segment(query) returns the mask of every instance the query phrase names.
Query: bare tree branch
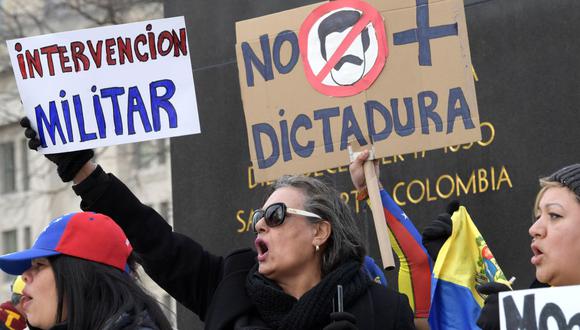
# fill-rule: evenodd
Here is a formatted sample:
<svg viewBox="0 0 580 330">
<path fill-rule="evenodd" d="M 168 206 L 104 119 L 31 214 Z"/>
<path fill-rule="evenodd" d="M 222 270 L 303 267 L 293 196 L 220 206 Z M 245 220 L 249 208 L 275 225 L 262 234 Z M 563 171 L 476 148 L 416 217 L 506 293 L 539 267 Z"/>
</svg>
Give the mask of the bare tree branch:
<svg viewBox="0 0 580 330">
<path fill-rule="evenodd" d="M 4 47 L 6 40 L 20 38 L 33 35 L 58 32 L 64 28 L 70 30 L 114 24 L 127 23 L 127 18 L 137 10 L 143 12 L 143 19 L 152 18 L 150 15 L 162 12 L 162 0 L 127 0 L 123 1 L 111 0 L 56 0 L 21 2 L 14 0 L 0 1 L 0 20 L 2 24 L 0 31 L 0 82 L 0 126 L 18 122 L 23 114 L 22 108 L 13 105 L 19 104 L 19 97 L 11 72 L 7 72 L 10 62 Z M 36 161 L 29 164 L 28 171 L 31 177 L 45 177 L 54 175 L 54 166 L 46 166 L 46 162 Z M 53 195 L 69 188 L 66 184 L 55 189 L 41 189 L 31 186 L 31 192 L 35 195 L 49 194 Z M 106 154 L 107 148 L 100 148 L 97 153 L 97 157 L 102 157 Z M 127 157 L 134 158 L 131 154 L 135 148 L 131 147 Z"/>
<path fill-rule="evenodd" d="M 101 26 L 106 25 L 109 23 L 106 19 L 99 18 L 93 15 L 96 13 L 94 11 L 90 11 L 90 12 L 86 10 L 87 6 L 84 4 L 79 3 L 79 1 L 75 1 L 75 3 L 69 3 L 69 9 L 75 13 L 80 15 L 84 18 L 93 23 L 97 26 Z"/>
</svg>

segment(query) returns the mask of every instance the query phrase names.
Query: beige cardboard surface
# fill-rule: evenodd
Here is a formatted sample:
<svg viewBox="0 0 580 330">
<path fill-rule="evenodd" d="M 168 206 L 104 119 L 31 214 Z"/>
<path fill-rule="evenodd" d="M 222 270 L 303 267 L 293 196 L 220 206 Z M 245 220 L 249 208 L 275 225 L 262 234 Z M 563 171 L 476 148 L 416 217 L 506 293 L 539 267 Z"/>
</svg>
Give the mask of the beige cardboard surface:
<svg viewBox="0 0 580 330">
<path fill-rule="evenodd" d="M 394 45 L 394 33 L 417 28 L 417 9 L 415 0 L 368 1 L 379 11 L 384 21 L 388 50 L 388 56 L 380 75 L 368 89 L 350 97 L 336 97 L 324 95 L 314 89 L 306 77 L 301 55 L 291 66 L 292 54 L 297 52 L 299 34 L 300 26 L 312 11 L 326 2 L 236 23 L 237 44 L 236 48 L 240 82 L 251 158 L 257 182 L 272 180 L 284 174 L 298 174 L 349 164 L 347 142 L 358 137 L 369 143 L 368 120 L 364 105 L 377 104 L 384 106 L 391 120 L 386 120 L 374 111 L 375 132 L 379 132 L 386 128 L 392 129 L 387 137 L 375 139 L 376 157 L 383 157 L 478 141 L 481 137 L 463 2 L 462 0 L 428 1 L 428 21 L 430 27 L 457 23 L 458 34 L 429 40 L 431 65 L 419 65 L 419 48 L 417 42 Z M 265 80 L 257 68 L 264 62 L 263 44 L 269 45 L 268 53 L 272 61 L 272 79 Z M 431 119 L 421 120 L 420 102 L 427 108 L 433 107 L 434 116 L 440 118 L 439 124 Z M 243 47 L 251 50 L 259 62 L 258 66 L 244 57 Z M 462 114 L 448 121 L 448 109 L 462 109 Z M 331 109 L 339 115 L 321 119 L 322 109 Z M 253 86 L 248 85 L 247 75 L 253 75 Z M 277 71 L 276 60 L 279 67 L 285 67 L 286 73 Z M 296 144 L 307 146 L 301 150 Z M 455 102 L 450 105 L 450 94 Z M 355 116 L 349 120 L 349 111 Z M 278 147 L 278 156 L 272 151 Z M 254 139 L 255 135 L 260 137 L 260 141 Z M 272 142 L 274 134 L 277 143 Z M 405 108 L 408 103 L 412 108 Z M 407 126 L 408 130 L 400 129 Z"/>
</svg>

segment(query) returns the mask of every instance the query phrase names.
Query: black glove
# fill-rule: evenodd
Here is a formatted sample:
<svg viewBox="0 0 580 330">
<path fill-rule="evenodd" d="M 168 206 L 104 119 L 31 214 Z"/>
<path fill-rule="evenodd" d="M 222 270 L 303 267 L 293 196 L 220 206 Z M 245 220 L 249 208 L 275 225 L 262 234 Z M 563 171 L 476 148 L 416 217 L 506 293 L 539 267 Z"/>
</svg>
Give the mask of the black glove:
<svg viewBox="0 0 580 330">
<path fill-rule="evenodd" d="M 452 215 L 452 214 L 458 210 L 460 206 L 460 202 L 457 200 L 452 200 L 447 206 L 446 210 L 448 214 Z"/>
<path fill-rule="evenodd" d="M 83 150 L 52 154 L 45 154 L 45 157 L 57 165 L 57 172 L 63 182 L 71 181 L 82 167 L 94 156 L 94 152 L 91 148 L 86 150 Z M 29 148 L 33 150 L 37 150 L 41 143 L 37 137 L 37 133 L 32 128 L 28 117 L 21 118 L 20 124 L 25 130 L 24 134 L 29 139 L 28 144 Z"/>
<path fill-rule="evenodd" d="M 451 215 L 447 213 L 442 213 L 425 228 L 422 233 L 422 242 L 433 261 L 435 261 L 441 248 L 446 241 L 451 235 L 452 231 L 452 224 Z"/>
<path fill-rule="evenodd" d="M 511 290 L 507 285 L 496 282 L 491 282 L 477 286 L 476 288 L 479 293 L 487 296 L 484 302 L 484 304 L 476 324 L 483 329 L 481 330 L 491 330 L 500 329 L 499 310 L 498 293 Z"/>
<path fill-rule="evenodd" d="M 458 200 L 453 200 L 447 205 L 446 212 L 448 213 L 442 213 L 425 228 L 422 233 L 422 242 L 433 261 L 435 261 L 441 248 L 446 241 L 452 234 L 452 224 L 451 215 L 459 209 L 460 204 Z"/>
<path fill-rule="evenodd" d="M 350 313 L 346 312 L 333 312 L 330 316 L 332 320 L 330 324 L 323 328 L 323 330 L 359 330 L 356 326 L 356 319 L 354 315 Z"/>
</svg>

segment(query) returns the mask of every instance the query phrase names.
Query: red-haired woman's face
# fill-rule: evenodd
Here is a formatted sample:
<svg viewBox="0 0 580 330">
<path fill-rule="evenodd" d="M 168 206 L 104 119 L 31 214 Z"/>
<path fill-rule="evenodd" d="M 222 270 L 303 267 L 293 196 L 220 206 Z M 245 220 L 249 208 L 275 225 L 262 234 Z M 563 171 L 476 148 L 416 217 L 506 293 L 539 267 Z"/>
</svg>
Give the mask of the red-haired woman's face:
<svg viewBox="0 0 580 330">
<path fill-rule="evenodd" d="M 532 240 L 531 248 L 534 255 L 531 259 L 531 263 L 536 267 L 536 278 L 541 282 L 556 286 L 580 284 L 580 205 L 574 193 L 565 187 L 553 187 L 546 190 L 540 200 L 536 214 L 536 220 L 529 230 Z"/>
</svg>

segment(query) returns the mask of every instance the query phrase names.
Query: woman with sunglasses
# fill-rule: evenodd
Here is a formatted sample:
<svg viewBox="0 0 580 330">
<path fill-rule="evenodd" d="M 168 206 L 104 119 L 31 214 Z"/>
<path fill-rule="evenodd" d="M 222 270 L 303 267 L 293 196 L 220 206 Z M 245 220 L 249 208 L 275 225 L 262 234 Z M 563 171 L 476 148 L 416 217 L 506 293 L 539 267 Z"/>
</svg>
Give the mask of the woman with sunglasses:
<svg viewBox="0 0 580 330">
<path fill-rule="evenodd" d="M 59 174 L 64 181 L 73 179 L 76 184 L 73 188 L 82 199 L 81 208 L 109 215 L 119 224 L 142 259 L 145 270 L 155 281 L 178 301 L 198 315 L 208 329 L 322 329 L 329 330 L 352 329 L 414 329 L 413 316 L 406 297 L 371 281 L 362 268 L 365 250 L 352 214 L 337 192 L 316 179 L 302 176 L 287 176 L 280 179 L 273 185 L 273 192 L 261 208 L 254 213 L 252 225 L 256 235 L 253 248 L 238 250 L 224 257 L 211 254 L 191 238 L 174 232 L 164 219 L 151 208 L 141 203 L 126 186 L 113 175 L 105 173 L 102 168 L 89 161 L 93 151 L 86 150 L 48 156 L 57 164 Z M 40 145 L 33 130 L 28 128 L 25 135 L 31 139 L 29 145 L 33 150 Z M 342 299 L 337 298 L 341 287 Z"/>
</svg>

